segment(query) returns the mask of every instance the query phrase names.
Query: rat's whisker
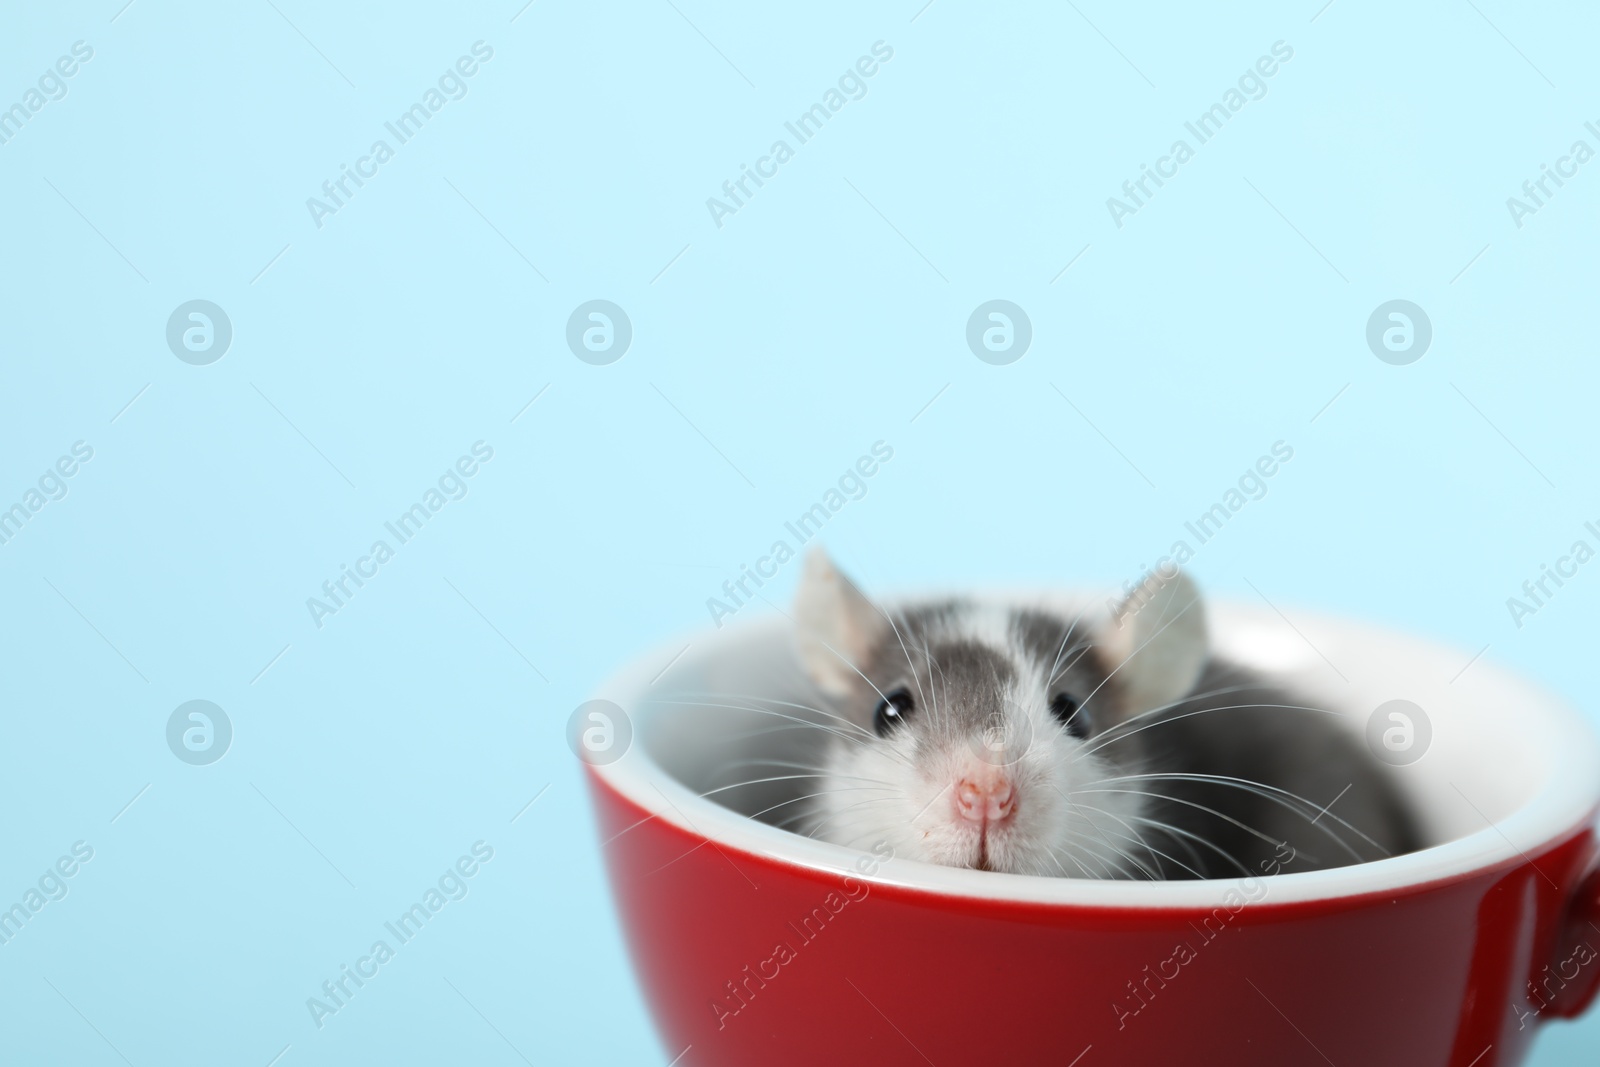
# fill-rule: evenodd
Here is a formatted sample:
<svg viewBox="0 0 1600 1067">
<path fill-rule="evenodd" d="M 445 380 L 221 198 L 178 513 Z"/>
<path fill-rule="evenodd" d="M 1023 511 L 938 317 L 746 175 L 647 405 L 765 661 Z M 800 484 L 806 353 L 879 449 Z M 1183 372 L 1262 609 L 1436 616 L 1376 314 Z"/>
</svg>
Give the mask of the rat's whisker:
<svg viewBox="0 0 1600 1067">
<path fill-rule="evenodd" d="M 1176 864 L 1197 878 L 1207 877 L 1199 868 L 1203 868 L 1207 865 L 1191 842 L 1169 832 L 1168 836 L 1172 838 L 1170 845 L 1182 848 L 1196 866 L 1190 867 L 1173 857 L 1168 857 Z M 1132 822 L 1145 825 L 1153 833 L 1161 833 L 1170 829 L 1168 823 L 1129 813 L 1128 819 Z M 1155 850 L 1159 856 L 1167 856 L 1166 853 Z M 1101 811 L 1103 809 L 1093 808 L 1091 810 Z M 1140 834 L 1140 840 L 1144 840 L 1144 835 Z"/>
<path fill-rule="evenodd" d="M 1109 671 L 1104 679 L 1080 703 L 1085 705 L 1126 666 L 1134 660 L 1135 656 L 1159 637 L 1188 611 L 1198 607 L 1199 599 L 1197 594 L 1190 602 L 1175 613 L 1150 634 L 1126 657 Z"/>
<path fill-rule="evenodd" d="M 1164 713 L 1190 703 L 1213 699 L 1220 696 L 1254 690 L 1259 691 L 1263 688 L 1257 681 L 1213 688 L 1209 690 L 1190 692 L 1176 699 L 1148 709 L 1114 722 L 1103 730 L 1092 741 L 1109 740 L 1114 737 L 1139 732 L 1129 728 L 1137 725 L 1150 725 L 1146 720 L 1154 719 Z M 1183 718 L 1183 714 L 1160 718 L 1162 722 Z M 1082 704 L 1087 707 L 1090 698 L 1085 698 Z M 1224 710 L 1208 708 L 1203 710 Z M 1237 705 L 1241 707 L 1254 705 Z"/>
<path fill-rule="evenodd" d="M 702 799 L 729 790 L 744 788 L 756 785 L 777 782 L 810 779 L 853 779 L 855 776 L 826 773 L 809 773 L 758 778 L 733 783 L 717 787 L 698 794 Z M 875 783 L 868 786 L 852 786 L 839 788 L 859 789 L 872 788 L 892 789 L 895 787 L 869 779 L 856 779 Z"/>
<path fill-rule="evenodd" d="M 747 712 L 753 714 L 767 715 L 783 720 L 830 733 L 844 741 L 859 745 L 865 745 L 876 738 L 854 724 L 849 724 L 852 729 L 859 731 L 867 736 L 857 736 L 834 727 L 770 709 L 744 705 L 695 701 L 685 701 L 663 700 L 663 703 L 702 707 L 713 707 Z M 905 763 L 910 762 L 888 749 L 890 755 Z"/>
<path fill-rule="evenodd" d="M 1328 825 L 1321 820 L 1339 824 L 1385 855 L 1391 854 L 1379 844 L 1356 827 L 1308 799 L 1278 787 L 1228 776 L 1175 772 L 1123 776 L 1103 781 L 1156 781 L 1160 780 L 1194 782 L 1241 789 L 1276 803 L 1316 826 L 1358 860 L 1363 858 Z"/>
<path fill-rule="evenodd" d="M 856 817 L 862 808 L 888 804 L 904 805 L 905 801 L 904 795 L 896 791 L 895 795 L 885 797 L 867 798 L 854 801 L 850 805 L 824 817 L 821 812 L 812 812 L 811 817 L 819 819 L 806 836 L 815 838 L 825 826 Z"/>
<path fill-rule="evenodd" d="M 1086 600 L 1076 616 L 1064 630 L 1061 644 L 1057 652 L 1047 677 L 1052 684 L 1055 680 L 1057 670 L 1060 666 L 1063 653 L 1070 638 L 1074 636 L 1078 626 L 1089 609 L 1091 603 Z M 1083 641 L 1081 648 L 1085 651 L 1093 645 L 1092 639 L 1086 637 Z M 1073 649 L 1077 650 L 1080 646 L 1076 644 Z"/>
<path fill-rule="evenodd" d="M 897 789 L 887 789 L 864 786 L 851 788 L 857 792 L 882 792 L 890 795 L 854 799 L 848 804 L 829 814 L 819 805 L 812 805 L 784 818 L 797 822 L 807 819 L 819 820 L 816 825 L 818 828 L 837 818 L 850 816 L 860 808 L 871 805 L 893 803 L 903 803 L 905 796 Z"/>
<path fill-rule="evenodd" d="M 1133 820 L 1172 835 L 1187 847 L 1196 863 L 1204 865 L 1191 841 L 1205 846 L 1236 867 L 1245 876 L 1250 876 L 1254 873 L 1232 854 L 1205 837 L 1171 823 L 1144 816 L 1132 816 Z"/>
<path fill-rule="evenodd" d="M 1303 705 L 1262 703 L 1245 703 L 1205 707 L 1192 711 L 1167 716 L 1120 733 L 1113 727 L 1080 748 L 1074 756 L 1085 756 L 1090 755 L 1111 744 L 1150 729 L 1195 716 L 1226 711 L 1253 709 L 1272 709 L 1313 712 L 1339 717 L 1339 713 L 1329 709 Z"/>
<path fill-rule="evenodd" d="M 845 729 L 822 722 L 755 705 L 721 702 L 702 699 L 694 700 L 676 700 L 663 697 L 658 703 L 690 707 L 713 708 L 745 712 L 750 714 L 765 715 L 786 720 L 800 725 L 829 731 L 842 736 L 848 736 Z M 867 731 L 843 718 L 836 716 L 826 716 L 838 720 L 843 726 L 869 739 L 871 735 Z"/>
<path fill-rule="evenodd" d="M 1133 865 L 1138 872 L 1150 880 L 1159 880 L 1159 875 L 1125 850 L 1104 837 L 1099 828 L 1090 823 L 1101 842 L 1120 860 L 1125 860 Z M 1064 832 L 1072 836 L 1086 840 L 1093 843 L 1094 839 L 1076 830 L 1066 829 Z"/>
<path fill-rule="evenodd" d="M 1151 854 L 1159 872 L 1161 861 L 1155 857 L 1164 858 L 1198 878 L 1204 877 L 1200 872 L 1162 851 L 1153 847 L 1128 821 L 1108 810 L 1086 804 L 1077 804 L 1076 807 L 1108 817 L 1124 827 L 1135 842 Z M 1092 819 L 1088 819 L 1089 824 L 1099 832 Z M 1160 875 L 1156 874 L 1151 877 L 1159 880 Z M 1115 835 L 1127 839 L 1123 834 Z"/>
<path fill-rule="evenodd" d="M 1127 855 L 1108 842 L 1098 841 L 1078 831 L 1064 828 L 1064 833 L 1070 836 L 1082 839 L 1086 844 L 1079 846 L 1078 851 L 1085 857 L 1100 865 L 1104 873 L 1101 877 L 1111 879 L 1119 875 L 1126 876 L 1127 872 L 1119 860 Z M 1113 855 L 1107 856 L 1102 846 L 1110 849 Z"/>
<path fill-rule="evenodd" d="M 883 614 L 896 638 L 905 657 L 907 666 L 918 689 L 919 700 L 924 704 L 928 704 L 928 697 L 904 639 L 892 613 L 879 608 L 878 610 Z"/>
<path fill-rule="evenodd" d="M 881 700 L 888 700 L 887 696 L 878 687 L 850 658 L 844 655 L 825 642 L 818 641 L 821 645 L 836 657 L 841 662 L 868 684 Z"/>
<path fill-rule="evenodd" d="M 1070 877 L 1061 865 L 1060 860 L 1063 853 L 1056 847 L 1047 847 L 1047 855 L 1056 863 L 1057 869 L 1061 871 L 1063 877 Z M 1065 858 L 1072 862 L 1082 873 L 1085 878 L 1090 879 L 1095 878 L 1078 858 L 1070 852 L 1065 852 Z"/>
<path fill-rule="evenodd" d="M 1258 830 L 1216 809 L 1194 802 L 1164 794 L 1140 790 L 1095 788 L 1074 789 L 1073 794 L 1082 792 L 1091 793 L 1114 793 L 1148 797 L 1180 804 L 1207 812 L 1251 834 L 1266 843 L 1276 846 L 1279 842 Z"/>
<path fill-rule="evenodd" d="M 868 787 L 834 787 L 834 788 L 784 800 L 778 803 L 762 809 L 746 817 L 753 819 L 759 819 L 759 817 L 779 808 L 824 796 L 843 788 L 847 789 L 870 788 Z"/>
<path fill-rule="evenodd" d="M 1172 700 L 1127 717 L 1116 724 L 1113 729 L 1153 717 L 1186 704 L 1253 690 L 1260 691 L 1266 688 L 1257 680 L 1220 686 L 1210 689 L 1190 691 Z"/>
<path fill-rule="evenodd" d="M 738 699 L 760 702 L 753 704 L 738 705 L 742 710 L 759 711 L 770 711 L 769 705 L 801 711 L 839 724 L 868 736 L 872 736 L 871 732 L 843 715 L 810 705 L 784 700 L 751 695 L 721 693 L 708 695 L 731 700 Z M 710 704 L 706 706 L 728 706 Z"/>
</svg>

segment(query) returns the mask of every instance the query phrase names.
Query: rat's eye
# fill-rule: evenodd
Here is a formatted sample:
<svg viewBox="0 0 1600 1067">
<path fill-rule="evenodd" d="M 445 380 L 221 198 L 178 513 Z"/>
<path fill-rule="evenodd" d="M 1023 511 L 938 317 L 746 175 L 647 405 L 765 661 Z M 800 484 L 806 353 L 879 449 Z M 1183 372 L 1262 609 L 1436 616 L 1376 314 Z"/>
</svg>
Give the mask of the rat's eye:
<svg viewBox="0 0 1600 1067">
<path fill-rule="evenodd" d="M 1059 692 L 1050 700 L 1049 711 L 1064 727 L 1070 736 L 1080 739 L 1085 739 L 1089 733 L 1090 724 L 1086 713 L 1081 710 L 1079 703 L 1074 697 L 1065 692 Z"/>
<path fill-rule="evenodd" d="M 874 717 L 874 727 L 879 737 L 887 737 L 890 732 L 900 727 L 915 709 L 913 698 L 904 686 L 889 690 L 877 706 Z"/>
</svg>

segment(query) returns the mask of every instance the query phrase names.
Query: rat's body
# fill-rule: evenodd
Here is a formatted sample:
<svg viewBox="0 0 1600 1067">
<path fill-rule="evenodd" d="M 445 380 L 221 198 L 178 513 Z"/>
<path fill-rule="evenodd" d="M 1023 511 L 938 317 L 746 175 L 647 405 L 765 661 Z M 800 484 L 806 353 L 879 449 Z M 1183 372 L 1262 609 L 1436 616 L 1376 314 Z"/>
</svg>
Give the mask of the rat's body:
<svg viewBox="0 0 1600 1067">
<path fill-rule="evenodd" d="M 1266 682 L 1258 673 L 1213 657 L 1193 689 L 1195 694 L 1218 694 L 1186 699 L 1151 718 L 1159 722 L 1146 731 L 1150 765 L 1164 774 L 1192 776 L 1154 781 L 1152 790 L 1165 796 L 1151 801 L 1150 816 L 1196 836 L 1165 832 L 1173 847 L 1150 842 L 1208 877 L 1239 876 L 1241 865 L 1252 874 L 1311 870 L 1398 855 L 1420 847 L 1412 816 L 1374 760 L 1326 709 L 1317 708 L 1303 696 Z M 1167 867 L 1162 877 L 1193 877 L 1192 873 Z M 1243 787 L 1246 783 L 1264 787 L 1258 792 Z"/>
<path fill-rule="evenodd" d="M 1105 878 L 1192 878 L 1299 871 L 1378 858 L 1417 847 L 1409 816 L 1379 769 L 1328 713 L 1210 654 L 1198 594 L 1182 574 L 1145 587 L 1120 623 L 957 599 L 883 611 L 867 600 L 820 554 L 812 555 L 796 606 L 801 657 L 814 682 L 836 704 L 810 831 L 820 838 L 863 848 L 886 842 L 898 856 L 951 865 L 1029 874 Z"/>
</svg>

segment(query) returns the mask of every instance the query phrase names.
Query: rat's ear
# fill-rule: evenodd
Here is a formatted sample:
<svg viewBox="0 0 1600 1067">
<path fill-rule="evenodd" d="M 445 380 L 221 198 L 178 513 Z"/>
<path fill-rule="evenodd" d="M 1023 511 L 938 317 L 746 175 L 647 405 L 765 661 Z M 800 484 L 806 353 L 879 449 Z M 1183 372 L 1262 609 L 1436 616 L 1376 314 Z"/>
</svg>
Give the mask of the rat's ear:
<svg viewBox="0 0 1600 1067">
<path fill-rule="evenodd" d="M 794 605 L 799 656 L 810 678 L 824 692 L 836 697 L 846 695 L 861 677 L 858 670 L 889 627 L 884 615 L 836 568 L 823 549 L 814 547 L 807 554 Z"/>
<path fill-rule="evenodd" d="M 1209 654 L 1208 636 L 1200 594 L 1192 580 L 1180 570 L 1168 578 L 1154 573 L 1121 603 L 1107 629 L 1105 644 L 1109 652 L 1109 667 L 1115 670 L 1125 696 L 1126 715 L 1135 715 L 1173 703 L 1191 691 L 1199 678 Z"/>
</svg>

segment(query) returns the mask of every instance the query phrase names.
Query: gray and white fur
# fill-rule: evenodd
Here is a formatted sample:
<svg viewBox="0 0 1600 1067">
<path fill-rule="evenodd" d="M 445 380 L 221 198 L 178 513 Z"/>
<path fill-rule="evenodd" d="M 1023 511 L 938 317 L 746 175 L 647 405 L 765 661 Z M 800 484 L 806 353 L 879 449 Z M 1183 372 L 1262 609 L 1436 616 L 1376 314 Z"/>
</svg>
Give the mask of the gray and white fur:
<svg viewBox="0 0 1600 1067">
<path fill-rule="evenodd" d="M 887 842 L 898 856 L 965 868 L 1068 877 L 1174 879 L 1310 870 L 1381 858 L 1418 847 L 1412 817 L 1377 765 L 1327 710 L 1211 653 L 1200 595 L 1186 575 L 1148 581 L 1120 623 L 956 598 L 884 609 L 868 600 L 818 549 L 809 554 L 794 608 L 799 655 L 809 677 L 830 702 L 829 740 L 807 829 L 818 838 L 848 845 Z"/>
</svg>

